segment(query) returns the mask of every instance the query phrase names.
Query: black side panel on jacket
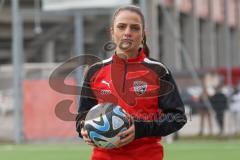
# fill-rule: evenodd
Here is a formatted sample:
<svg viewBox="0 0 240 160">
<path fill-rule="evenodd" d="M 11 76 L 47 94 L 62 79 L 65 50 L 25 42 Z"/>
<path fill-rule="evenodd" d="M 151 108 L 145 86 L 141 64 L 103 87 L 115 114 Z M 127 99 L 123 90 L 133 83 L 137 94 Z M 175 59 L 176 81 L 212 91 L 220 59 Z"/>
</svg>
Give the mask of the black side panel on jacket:
<svg viewBox="0 0 240 160">
<path fill-rule="evenodd" d="M 140 121 L 142 120 L 137 120 L 134 122 L 135 126 L 136 135 L 135 136 L 136 140 L 138 138 L 156 136 L 165 136 L 170 134 L 182 128 L 187 121 L 187 119 L 185 113 L 184 105 L 182 101 L 175 82 L 169 70 L 166 71 L 168 72 L 163 73 L 163 68 L 160 67 L 162 66 L 155 66 L 158 64 L 143 64 L 145 65 L 156 72 L 159 76 L 160 84 L 164 82 L 166 83 L 167 82 L 172 85 L 172 88 L 170 92 L 163 95 L 162 95 L 160 90 L 158 101 L 159 103 L 159 108 L 162 112 L 163 110 L 163 115 L 158 119 L 154 119 L 154 120 L 150 122 Z M 158 74 L 160 73 L 161 75 Z"/>
<path fill-rule="evenodd" d="M 93 94 L 90 84 L 91 86 L 91 80 L 94 74 L 98 71 L 104 66 L 107 64 L 99 63 L 95 63 L 97 64 L 92 65 L 88 70 L 84 79 L 84 80 L 81 91 L 80 100 L 78 111 L 78 114 L 76 118 L 76 129 L 79 134 L 79 138 L 80 136 L 82 139 L 81 132 L 80 134 L 82 126 L 81 123 L 82 120 L 85 120 L 85 118 L 88 112 L 91 108 L 97 104 L 97 100 L 94 94 Z"/>
</svg>

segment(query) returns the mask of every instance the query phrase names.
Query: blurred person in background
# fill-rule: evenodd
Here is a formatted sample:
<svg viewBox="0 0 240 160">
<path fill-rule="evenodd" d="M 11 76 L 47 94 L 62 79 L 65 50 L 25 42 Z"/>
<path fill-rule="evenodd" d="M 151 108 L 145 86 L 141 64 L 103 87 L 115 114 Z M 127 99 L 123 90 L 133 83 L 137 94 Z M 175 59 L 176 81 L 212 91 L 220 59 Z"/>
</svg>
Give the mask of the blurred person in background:
<svg viewBox="0 0 240 160">
<path fill-rule="evenodd" d="M 203 78 L 202 83 L 202 92 L 200 96 L 198 101 L 198 105 L 197 105 L 200 116 L 200 125 L 199 136 L 202 136 L 204 133 L 205 124 L 204 122 L 206 118 L 209 130 L 209 134 L 212 135 L 213 131 L 212 133 L 212 126 L 211 113 L 211 109 L 209 105 L 207 103 L 208 98 L 209 100 L 209 96 L 208 89 L 206 83 L 205 78 Z"/>
<path fill-rule="evenodd" d="M 235 134 L 239 134 L 240 132 L 240 81 L 237 86 L 236 86 L 233 94 L 232 95 L 230 105 L 230 109 L 231 115 L 233 122 L 234 130 Z"/>
<path fill-rule="evenodd" d="M 225 112 L 228 108 L 228 101 L 227 96 L 223 93 L 222 92 L 223 84 L 221 84 L 217 86 L 215 91 L 216 91 L 214 95 L 210 97 L 210 101 L 212 105 L 213 109 L 215 112 L 216 120 L 219 127 L 219 134 L 217 135 L 222 136 L 224 133 L 224 114 Z"/>
<path fill-rule="evenodd" d="M 144 160 L 148 159 L 155 160 L 163 160 L 163 146 L 159 143 L 162 137 L 170 134 L 182 128 L 186 121 L 186 117 L 183 103 L 181 99 L 176 85 L 170 71 L 164 65 L 159 62 L 149 58 L 149 50 L 146 43 L 146 39 L 144 17 L 139 7 L 130 5 L 117 9 L 113 16 L 111 28 L 111 33 L 112 39 L 116 46 L 115 52 L 110 59 L 104 60 L 103 63 L 98 63 L 89 67 L 84 81 L 76 123 L 77 131 L 87 144 L 93 146 L 92 160 Z M 84 121 L 87 111 L 97 104 L 107 102 L 116 103 L 124 109 L 131 117 L 131 125 L 129 129 L 119 134 L 119 137 L 122 137 L 117 144 L 116 148 L 110 149 L 105 149 L 96 147 L 93 142 L 89 139 L 87 131 L 83 128 Z M 94 89 L 99 87 L 103 87 L 100 89 L 108 89 L 111 94 L 103 96 Z M 163 116 L 170 116 L 176 120 L 170 120 L 167 118 L 158 117 L 152 118 L 149 115 L 157 114 L 161 112 Z M 91 92 L 92 98 L 83 95 L 87 92 Z M 169 92 L 164 93 L 164 89 L 168 88 L 171 85 Z M 150 93 L 155 93 L 155 96 L 149 97 Z M 155 86 L 158 88 L 152 91 Z M 128 103 L 134 100 L 134 103 Z M 114 80 L 114 76 L 118 78 Z M 104 84 L 100 82 L 104 80 Z"/>
</svg>

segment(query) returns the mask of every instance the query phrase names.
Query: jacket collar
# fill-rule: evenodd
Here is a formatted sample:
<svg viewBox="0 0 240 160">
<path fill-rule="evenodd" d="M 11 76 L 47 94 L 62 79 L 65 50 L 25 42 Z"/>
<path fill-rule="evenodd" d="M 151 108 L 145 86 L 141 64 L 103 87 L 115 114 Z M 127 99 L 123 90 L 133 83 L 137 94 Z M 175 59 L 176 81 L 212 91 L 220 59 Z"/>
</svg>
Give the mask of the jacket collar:
<svg viewBox="0 0 240 160">
<path fill-rule="evenodd" d="M 125 60 L 126 59 L 121 58 L 115 53 L 112 57 L 114 63 L 118 63 L 127 62 L 131 63 L 132 62 L 141 62 L 145 59 L 143 58 L 146 58 L 145 54 L 143 49 L 140 49 L 138 56 L 134 58 L 130 58 Z"/>
</svg>

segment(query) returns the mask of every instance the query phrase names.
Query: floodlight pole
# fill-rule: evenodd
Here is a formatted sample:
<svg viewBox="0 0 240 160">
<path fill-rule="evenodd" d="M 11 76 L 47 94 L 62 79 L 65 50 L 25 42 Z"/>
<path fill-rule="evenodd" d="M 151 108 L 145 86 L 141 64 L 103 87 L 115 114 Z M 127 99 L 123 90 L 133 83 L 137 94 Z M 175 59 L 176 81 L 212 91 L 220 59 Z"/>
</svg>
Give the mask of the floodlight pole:
<svg viewBox="0 0 240 160">
<path fill-rule="evenodd" d="M 76 57 L 79 56 L 84 55 L 84 30 L 83 15 L 79 12 L 81 11 L 76 11 L 74 15 L 74 48 L 74 54 Z M 82 68 L 78 68 L 76 71 L 75 77 L 76 75 L 76 82 L 77 86 L 82 86 L 83 82 L 83 73 L 84 71 L 82 67 L 84 66 L 78 66 Z M 79 104 L 79 100 L 80 96 L 77 96 L 77 101 Z M 78 104 L 77 103 L 76 108 L 77 110 L 79 105 Z M 81 61 L 84 61 L 84 59 L 81 59 Z M 80 57 L 83 58 L 85 57 Z"/>
<path fill-rule="evenodd" d="M 232 73 L 231 69 L 232 67 L 231 60 L 231 56 L 230 39 L 230 34 L 228 20 L 228 4 L 227 0 L 224 0 L 224 43 L 226 63 L 227 80 L 227 84 L 230 90 L 232 86 Z"/>
<path fill-rule="evenodd" d="M 83 27 L 84 29 L 83 22 L 83 15 L 79 12 L 77 10 L 74 16 L 74 29 L 75 35 L 74 33 L 75 37 L 75 55 L 78 56 L 82 55 L 84 51 L 84 31 Z"/>
<path fill-rule="evenodd" d="M 78 11 L 76 11 L 74 17 L 74 33 L 75 31 L 74 37 L 75 41 L 74 39 L 74 47 L 75 51 L 74 55 L 76 56 L 80 56 L 84 54 L 84 32 L 83 19 L 83 15 Z M 76 74 L 77 84 L 80 85 L 81 85 L 82 75 L 82 70 L 80 70 L 82 69 L 78 70 Z"/>
<path fill-rule="evenodd" d="M 147 44 L 149 45 L 150 51 L 151 53 L 150 54 L 152 58 L 159 59 L 160 57 L 159 39 L 159 35 L 158 30 L 159 30 L 158 19 L 158 1 L 154 0 L 140 0 L 140 6 L 145 17 L 145 21 L 146 27 Z"/>
<path fill-rule="evenodd" d="M 12 53 L 13 73 L 13 84 L 14 104 L 13 102 L 14 108 L 14 122 L 15 142 L 18 144 L 23 142 L 22 127 L 23 129 L 22 116 L 22 97 L 23 99 L 22 93 L 22 89 L 23 71 L 22 67 L 23 61 L 23 46 L 22 31 L 23 33 L 22 27 L 22 23 L 21 16 L 19 10 L 19 0 L 11 0 L 12 8 Z"/>
</svg>

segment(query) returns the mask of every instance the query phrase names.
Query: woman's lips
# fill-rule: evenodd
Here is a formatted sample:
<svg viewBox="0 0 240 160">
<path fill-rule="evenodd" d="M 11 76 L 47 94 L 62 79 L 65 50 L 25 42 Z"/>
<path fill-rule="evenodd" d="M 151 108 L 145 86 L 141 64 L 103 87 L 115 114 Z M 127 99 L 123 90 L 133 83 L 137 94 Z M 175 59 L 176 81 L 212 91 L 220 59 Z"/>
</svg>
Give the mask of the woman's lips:
<svg viewBox="0 0 240 160">
<path fill-rule="evenodd" d="M 130 48 L 132 45 L 133 41 L 128 39 L 125 39 L 121 41 L 119 45 L 119 48 L 123 49 L 121 50 L 126 50 Z"/>
<path fill-rule="evenodd" d="M 123 39 L 120 41 L 127 42 L 133 42 L 133 40 L 129 39 Z"/>
</svg>

